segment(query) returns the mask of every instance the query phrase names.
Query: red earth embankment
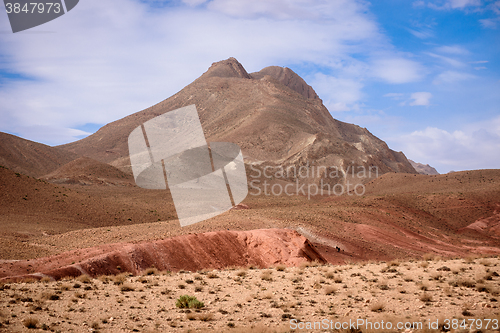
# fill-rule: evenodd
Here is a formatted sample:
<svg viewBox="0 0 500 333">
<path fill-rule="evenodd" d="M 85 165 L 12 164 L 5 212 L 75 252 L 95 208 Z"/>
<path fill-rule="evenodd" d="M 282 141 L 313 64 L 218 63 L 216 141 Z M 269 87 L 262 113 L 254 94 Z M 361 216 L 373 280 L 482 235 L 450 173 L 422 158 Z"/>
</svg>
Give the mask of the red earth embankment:
<svg viewBox="0 0 500 333">
<path fill-rule="evenodd" d="M 121 272 L 130 272 L 134 274 L 139 274 L 147 268 L 155 267 L 159 270 L 166 270 L 173 271 L 184 270 L 195 271 L 208 268 L 219 269 L 230 266 L 245 266 L 252 265 L 262 267 L 267 267 L 279 264 L 284 264 L 288 266 L 296 266 L 302 262 L 315 260 L 324 263 L 324 259 L 314 248 L 305 237 L 293 230 L 285 229 L 261 229 L 249 231 L 224 231 L 185 235 L 168 239 L 134 244 L 130 243 L 117 243 L 62 253 L 58 255 L 31 260 L 13 261 L 1 261 L 0 281 L 22 280 L 29 278 L 39 279 L 46 276 L 56 280 L 66 276 L 78 276 L 84 274 L 93 276 L 117 274 Z"/>
</svg>

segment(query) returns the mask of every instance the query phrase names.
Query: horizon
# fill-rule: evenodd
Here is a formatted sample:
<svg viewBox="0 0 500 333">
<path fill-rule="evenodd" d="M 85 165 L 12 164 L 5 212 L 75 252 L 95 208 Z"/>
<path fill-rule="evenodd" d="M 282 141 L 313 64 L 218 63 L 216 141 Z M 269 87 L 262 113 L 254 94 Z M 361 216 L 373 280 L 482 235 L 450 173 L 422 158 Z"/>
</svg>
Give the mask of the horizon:
<svg viewBox="0 0 500 333">
<path fill-rule="evenodd" d="M 175 1 L 147 0 L 111 0 L 104 3 L 93 0 L 86 0 L 60 18 L 29 30 L 12 34 L 4 11 L 0 26 L 0 130 L 30 140 L 50 145 L 58 145 L 76 141 L 93 133 L 106 124 L 147 108 L 171 96 L 199 77 L 214 63 L 234 56 L 250 74 L 269 66 L 290 67 L 316 91 L 334 119 L 365 127 L 396 151 L 402 151 L 408 159 L 436 168 L 440 173 L 478 169 L 496 169 L 500 167 L 500 42 L 500 1 L 450 0 L 399 2 L 336 1 L 332 2 L 271 1 L 189 0 Z"/>
</svg>

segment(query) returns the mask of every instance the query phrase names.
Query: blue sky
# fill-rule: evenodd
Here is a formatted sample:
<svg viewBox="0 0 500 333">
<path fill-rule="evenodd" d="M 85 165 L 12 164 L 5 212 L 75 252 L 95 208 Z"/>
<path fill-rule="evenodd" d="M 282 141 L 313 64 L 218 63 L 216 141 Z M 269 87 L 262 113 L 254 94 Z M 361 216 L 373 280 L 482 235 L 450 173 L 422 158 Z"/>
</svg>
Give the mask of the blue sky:
<svg viewBox="0 0 500 333">
<path fill-rule="evenodd" d="M 408 158 L 434 166 L 441 172 L 500 167 L 500 0 L 363 1 L 343 0 L 191 0 L 164 1 L 158 0 L 82 0 L 71 12 L 51 22 L 23 32 L 12 34 L 5 11 L 0 11 L 0 130 L 52 146 L 73 141 L 95 132 L 100 126 L 151 106 L 172 95 L 201 75 L 215 61 L 236 57 L 250 73 L 270 65 L 287 66 L 297 72 L 317 91 L 334 118 L 366 127 L 395 150 L 404 152 Z"/>
</svg>

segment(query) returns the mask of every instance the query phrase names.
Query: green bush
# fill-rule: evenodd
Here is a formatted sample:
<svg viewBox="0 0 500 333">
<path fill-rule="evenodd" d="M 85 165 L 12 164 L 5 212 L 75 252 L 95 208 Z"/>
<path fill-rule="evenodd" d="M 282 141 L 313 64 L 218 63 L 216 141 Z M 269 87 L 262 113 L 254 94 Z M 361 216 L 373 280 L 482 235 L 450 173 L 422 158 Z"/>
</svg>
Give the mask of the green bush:
<svg viewBox="0 0 500 333">
<path fill-rule="evenodd" d="M 181 308 L 195 308 L 199 309 L 204 307 L 204 303 L 201 302 L 196 299 L 196 297 L 187 295 L 182 295 L 177 299 L 176 303 L 176 307 Z"/>
</svg>

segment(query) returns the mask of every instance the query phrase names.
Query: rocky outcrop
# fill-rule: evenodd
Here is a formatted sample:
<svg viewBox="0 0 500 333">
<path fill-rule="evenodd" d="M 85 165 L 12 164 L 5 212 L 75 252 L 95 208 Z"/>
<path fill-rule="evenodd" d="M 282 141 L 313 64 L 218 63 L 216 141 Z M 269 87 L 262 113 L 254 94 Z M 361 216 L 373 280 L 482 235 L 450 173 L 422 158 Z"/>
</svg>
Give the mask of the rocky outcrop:
<svg viewBox="0 0 500 333">
<path fill-rule="evenodd" d="M 220 269 L 230 266 L 249 266 L 268 267 L 279 264 L 284 264 L 288 266 L 296 266 L 305 261 L 317 261 L 321 263 L 326 262 L 305 237 L 293 230 L 287 229 L 262 229 L 249 231 L 221 231 L 186 235 L 163 240 L 143 242 L 135 244 L 129 243 L 119 243 L 67 252 L 54 256 L 24 261 L 8 261 L 1 262 L 0 281 L 17 281 L 30 278 L 39 279 L 46 276 L 56 280 L 66 276 L 78 276 L 84 274 L 93 276 L 117 274 L 121 272 L 130 272 L 134 274 L 139 274 L 148 268 L 154 267 L 160 270 L 175 271 L 184 270 L 195 271 L 203 269 Z"/>
</svg>

